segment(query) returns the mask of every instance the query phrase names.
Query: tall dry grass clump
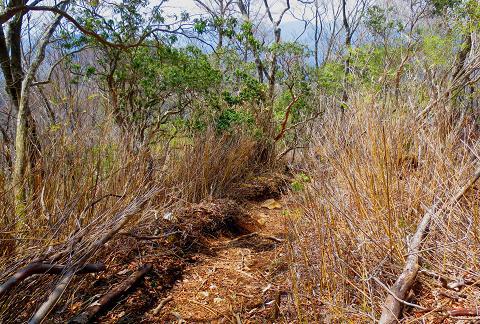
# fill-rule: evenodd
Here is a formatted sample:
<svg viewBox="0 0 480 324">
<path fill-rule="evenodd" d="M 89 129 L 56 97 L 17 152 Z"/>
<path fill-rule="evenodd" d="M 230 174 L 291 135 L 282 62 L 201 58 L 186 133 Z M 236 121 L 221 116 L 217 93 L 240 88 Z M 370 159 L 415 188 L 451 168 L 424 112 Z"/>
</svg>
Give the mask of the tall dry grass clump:
<svg viewBox="0 0 480 324">
<path fill-rule="evenodd" d="M 416 110 L 387 103 L 383 108 L 371 94 L 358 92 L 351 99 L 351 110 L 342 115 L 331 111 L 318 126 L 313 145 L 301 157 L 306 166 L 302 171 L 311 179 L 307 186 L 291 196 L 301 208 L 289 212 L 289 230 L 292 238 L 289 249 L 291 282 L 297 319 L 320 322 L 372 322 L 379 318 L 382 305 L 388 293 L 385 288 L 391 285 L 401 271 L 407 255 L 407 242 L 414 232 L 426 209 L 437 202 L 447 201 L 465 183 L 475 167 L 479 149 L 475 124 L 468 122 L 468 116 L 457 119 L 459 127 L 444 128 L 452 116 L 440 115 L 427 124 L 418 120 Z M 422 250 L 422 269 L 454 277 L 462 271 L 473 273 L 478 272 L 478 189 L 434 218 Z M 414 296 L 408 300 L 414 303 L 429 303 L 419 297 L 425 295 L 421 279 L 414 289 Z M 423 313 L 416 317 L 429 316 Z"/>
<path fill-rule="evenodd" d="M 173 146 L 163 169 L 167 187 L 173 187 L 178 186 L 182 193 L 182 198 L 190 202 L 198 202 L 207 197 L 223 197 L 239 183 L 264 167 L 258 163 L 257 150 L 257 143 L 255 139 L 239 130 L 234 133 L 226 133 L 218 134 L 214 129 L 210 129 L 205 132 L 198 134 L 187 140 Z"/>
<path fill-rule="evenodd" d="M 18 225 L 20 221 L 5 217 L 1 219 L 11 221 L 4 223 L 2 234 L 6 236 L 5 241 L 9 242 L 8 237 L 17 236 L 16 229 L 23 228 L 28 234 L 20 240 L 28 242 L 26 246 L 30 248 L 32 242 L 40 240 L 45 241 L 44 245 L 57 244 L 70 235 L 77 228 L 82 228 L 96 218 L 98 214 L 134 197 L 141 188 L 160 187 L 163 196 L 158 198 L 164 202 L 172 200 L 187 202 L 198 202 L 210 196 L 215 197 L 224 196 L 238 182 L 252 174 L 256 169 L 257 164 L 255 150 L 256 141 L 247 135 L 240 132 L 236 134 L 219 134 L 214 131 L 199 132 L 191 136 L 187 136 L 175 143 L 166 140 L 133 152 L 111 125 L 98 125 L 98 127 L 66 134 L 61 129 L 41 135 L 45 140 L 42 156 L 30 171 L 28 178 L 31 182 L 29 196 L 24 224 Z M 2 215 L 13 214 L 13 208 L 11 188 L 6 184 L 0 195 Z M 21 253 L 22 242 L 17 242 L 17 253 Z"/>
</svg>

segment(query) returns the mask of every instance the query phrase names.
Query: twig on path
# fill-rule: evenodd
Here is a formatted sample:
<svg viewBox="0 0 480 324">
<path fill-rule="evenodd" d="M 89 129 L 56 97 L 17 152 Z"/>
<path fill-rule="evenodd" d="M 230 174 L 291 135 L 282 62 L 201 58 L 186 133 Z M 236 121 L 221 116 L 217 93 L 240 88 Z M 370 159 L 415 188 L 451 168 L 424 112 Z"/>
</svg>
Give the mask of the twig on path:
<svg viewBox="0 0 480 324">
<path fill-rule="evenodd" d="M 263 234 L 256 232 L 252 232 L 238 237 L 229 241 L 228 243 L 232 243 L 235 242 L 248 238 L 255 236 L 259 236 L 258 237 L 270 240 L 272 240 L 278 243 L 282 243 L 286 240 L 280 238 L 274 237 L 276 236 L 271 236 Z"/>
<path fill-rule="evenodd" d="M 153 311 L 153 315 L 157 315 L 160 311 L 166 304 L 172 300 L 173 300 L 173 297 L 171 296 L 167 296 L 169 297 L 164 298 Z"/>
</svg>

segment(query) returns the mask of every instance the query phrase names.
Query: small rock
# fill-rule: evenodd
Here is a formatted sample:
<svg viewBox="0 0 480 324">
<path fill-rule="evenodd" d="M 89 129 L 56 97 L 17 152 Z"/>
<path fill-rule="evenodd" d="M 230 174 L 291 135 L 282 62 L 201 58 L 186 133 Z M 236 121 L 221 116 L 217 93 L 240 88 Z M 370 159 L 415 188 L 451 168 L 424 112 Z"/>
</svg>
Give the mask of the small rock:
<svg viewBox="0 0 480 324">
<path fill-rule="evenodd" d="M 458 278 L 456 281 L 448 283 L 447 286 L 448 288 L 453 289 L 458 291 L 459 289 L 465 285 L 465 280 L 462 278 Z"/>
<path fill-rule="evenodd" d="M 270 210 L 274 209 L 278 209 L 282 208 L 282 205 L 274 199 L 268 199 L 262 203 L 261 207 L 266 208 Z"/>
<path fill-rule="evenodd" d="M 128 273 L 131 271 L 129 269 L 125 269 L 123 270 L 122 270 L 118 272 L 117 271 L 117 275 L 123 275 Z"/>
<path fill-rule="evenodd" d="M 170 221 L 173 220 L 173 213 L 171 212 L 165 212 L 163 215 L 163 219 Z"/>
<path fill-rule="evenodd" d="M 267 286 L 262 289 L 262 293 L 264 293 L 269 290 L 272 286 L 273 285 L 269 283 Z"/>
</svg>

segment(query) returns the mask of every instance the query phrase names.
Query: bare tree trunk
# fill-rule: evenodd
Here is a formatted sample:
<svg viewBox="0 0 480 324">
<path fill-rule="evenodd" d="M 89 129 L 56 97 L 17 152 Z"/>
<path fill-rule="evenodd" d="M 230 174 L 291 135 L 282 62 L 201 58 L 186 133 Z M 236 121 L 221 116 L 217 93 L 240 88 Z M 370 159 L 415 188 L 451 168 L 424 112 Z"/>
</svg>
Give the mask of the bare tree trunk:
<svg viewBox="0 0 480 324">
<path fill-rule="evenodd" d="M 26 205 L 26 197 L 25 178 L 27 154 L 26 150 L 27 138 L 27 117 L 26 110 L 28 103 L 25 97 L 22 96 L 18 107 L 17 118 L 15 142 L 15 159 L 12 178 L 14 190 L 15 216 L 19 217 L 22 222 L 24 221 Z"/>
<path fill-rule="evenodd" d="M 452 79 L 453 79 L 457 78 L 461 73 L 464 67 L 467 57 L 470 52 L 472 48 L 472 36 L 470 32 L 467 32 L 465 36 L 464 35 L 464 40 L 462 44 L 462 47 L 459 53 L 458 52 L 458 57 L 457 62 L 454 73 L 453 72 Z"/>
<path fill-rule="evenodd" d="M 342 0 L 342 6 L 343 24 L 346 32 L 345 45 L 346 51 L 347 49 L 346 58 L 344 64 L 344 81 L 342 99 L 345 103 L 348 99 L 348 78 L 350 74 L 350 69 L 351 61 L 350 50 L 352 38 L 352 31 L 348 19 L 346 10 L 346 0 Z M 342 111 L 343 113 L 343 108 Z"/>
<path fill-rule="evenodd" d="M 28 135 L 28 129 L 27 125 L 29 116 L 29 98 L 32 84 L 38 69 L 45 57 L 45 50 L 48 43 L 54 32 L 61 20 L 63 16 L 57 15 L 53 23 L 46 30 L 39 43 L 37 50 L 26 75 L 21 84 L 20 98 L 17 115 L 17 125 L 15 143 L 16 154 L 12 179 L 14 187 L 14 193 L 15 215 L 20 223 L 25 223 L 26 195 L 26 183 L 25 178 L 28 153 L 27 145 Z"/>
<path fill-rule="evenodd" d="M 264 80 L 265 69 L 262 62 L 260 58 L 260 54 L 259 54 L 257 49 L 253 47 L 252 46 L 252 50 L 257 70 L 259 82 L 263 84 Z M 238 7 L 245 21 L 250 21 L 250 20 L 247 9 L 242 1 L 244 0 L 237 0 Z"/>
<path fill-rule="evenodd" d="M 315 20 L 314 41 L 314 53 L 315 67 L 318 69 L 320 66 L 319 50 L 320 44 L 320 40 L 323 30 L 323 26 L 320 15 L 319 11 L 319 7 L 318 0 L 316 0 L 315 3 Z"/>
</svg>

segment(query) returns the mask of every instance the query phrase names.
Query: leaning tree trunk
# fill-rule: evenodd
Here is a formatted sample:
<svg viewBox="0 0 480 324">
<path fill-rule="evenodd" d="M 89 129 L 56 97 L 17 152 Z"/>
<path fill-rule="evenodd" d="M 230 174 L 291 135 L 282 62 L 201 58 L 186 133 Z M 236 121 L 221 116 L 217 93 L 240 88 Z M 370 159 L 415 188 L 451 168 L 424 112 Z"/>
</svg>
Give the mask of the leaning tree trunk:
<svg viewBox="0 0 480 324">
<path fill-rule="evenodd" d="M 26 195 L 25 176 L 27 156 L 27 117 L 26 110 L 28 105 L 28 101 L 25 95 L 21 95 L 20 102 L 19 107 L 18 106 L 15 143 L 15 159 L 12 178 L 14 190 L 15 216 L 23 222 L 26 212 Z"/>
<path fill-rule="evenodd" d="M 10 90 L 12 99 L 17 109 L 17 118 L 15 138 L 15 158 L 12 177 L 14 190 L 15 216 L 23 217 L 25 213 L 26 203 L 26 187 L 24 175 L 26 171 L 26 166 L 28 126 L 28 98 L 22 96 L 24 79 L 24 73 L 22 67 L 22 54 L 21 37 L 23 17 L 23 13 L 20 13 L 10 22 L 8 32 L 8 38 L 10 53 L 11 88 Z M 23 1 L 16 1 L 17 5 L 23 3 Z"/>
<path fill-rule="evenodd" d="M 465 194 L 477 181 L 480 177 L 480 167 L 478 167 L 467 183 L 451 198 L 444 204 L 439 207 L 437 202 L 427 210 L 420 222 L 408 245 L 408 255 L 402 272 L 389 290 L 389 294 L 384 303 L 379 323 L 382 324 L 391 324 L 398 323 L 401 317 L 404 304 L 410 290 L 415 282 L 420 266 L 420 256 L 424 242 L 425 236 L 427 235 L 432 219 L 459 201 Z"/>
</svg>

